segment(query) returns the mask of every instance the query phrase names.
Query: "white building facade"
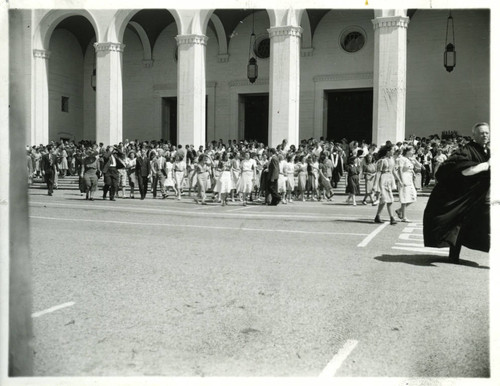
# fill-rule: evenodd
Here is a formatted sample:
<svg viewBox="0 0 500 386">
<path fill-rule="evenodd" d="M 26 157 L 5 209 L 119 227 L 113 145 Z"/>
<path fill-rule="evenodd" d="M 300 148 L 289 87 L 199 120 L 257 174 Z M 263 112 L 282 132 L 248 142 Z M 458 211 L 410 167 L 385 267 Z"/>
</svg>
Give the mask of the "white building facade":
<svg viewBox="0 0 500 386">
<path fill-rule="evenodd" d="M 451 130 L 468 136 L 474 122 L 490 120 L 490 12 L 486 9 L 453 10 L 457 65 L 451 73 L 442 66 L 448 10 L 341 10 L 329 9 L 183 10 L 178 9 L 60 10 L 13 10 L 9 11 L 10 36 L 11 90 L 22 103 L 19 109 L 28 144 L 43 144 L 61 139 L 88 140 L 112 144 L 126 140 L 169 140 L 173 143 L 203 145 L 212 140 L 256 139 L 274 147 L 284 139 L 296 145 L 301 139 L 316 138 L 362 140 L 380 144 L 388 140 L 397 142 L 410 135 L 425 136 Z M 250 56 L 257 57 L 258 77 L 254 84 L 247 79 L 247 65 Z M 250 45 L 252 30 L 256 36 L 256 44 Z"/>
</svg>

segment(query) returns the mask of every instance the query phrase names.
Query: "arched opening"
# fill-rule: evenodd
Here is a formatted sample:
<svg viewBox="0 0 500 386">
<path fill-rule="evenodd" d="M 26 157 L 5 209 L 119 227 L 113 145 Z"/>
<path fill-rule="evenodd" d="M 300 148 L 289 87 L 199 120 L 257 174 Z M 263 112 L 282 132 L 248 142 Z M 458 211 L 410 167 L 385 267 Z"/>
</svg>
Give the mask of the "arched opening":
<svg viewBox="0 0 500 386">
<path fill-rule="evenodd" d="M 62 140 L 95 140 L 95 117 L 95 98 L 95 92 L 92 88 L 91 81 L 94 58 L 93 49 L 89 49 L 96 36 L 94 28 L 86 17 L 78 15 L 74 15 L 66 18 L 57 24 L 50 37 L 49 43 L 50 57 L 48 69 L 49 115 L 49 139 L 57 141 Z"/>
</svg>

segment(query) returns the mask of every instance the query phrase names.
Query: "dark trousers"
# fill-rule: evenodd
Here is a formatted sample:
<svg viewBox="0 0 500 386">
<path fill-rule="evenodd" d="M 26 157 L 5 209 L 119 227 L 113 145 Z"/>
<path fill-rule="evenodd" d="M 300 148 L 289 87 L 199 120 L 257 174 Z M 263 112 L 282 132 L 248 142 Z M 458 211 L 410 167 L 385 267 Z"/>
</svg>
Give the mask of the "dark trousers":
<svg viewBox="0 0 500 386">
<path fill-rule="evenodd" d="M 110 199 L 113 199 L 115 195 L 118 190 L 119 174 L 117 169 L 115 168 L 109 168 L 107 173 L 104 176 L 104 184 L 105 184 L 103 188 L 104 193 L 104 197 L 105 197 L 109 189 L 110 195 Z"/>
<path fill-rule="evenodd" d="M 281 197 L 278 192 L 278 180 L 273 180 L 275 181 L 268 181 L 267 186 L 267 193 L 266 197 L 270 195 L 271 196 L 271 200 L 269 204 L 274 206 L 279 204 L 278 203 L 281 201 Z"/>
<path fill-rule="evenodd" d="M 52 170 L 48 170 L 50 171 L 45 171 L 45 175 L 44 178 L 47 185 L 49 195 L 52 195 L 53 191 L 54 182 L 55 178 L 54 174 Z"/>
<path fill-rule="evenodd" d="M 424 169 L 422 171 L 422 178 L 423 184 L 424 186 L 428 186 L 430 182 L 432 175 L 430 167 L 430 165 L 426 164 L 428 165 L 424 165 Z"/>
<path fill-rule="evenodd" d="M 148 177 L 146 176 L 137 176 L 138 178 L 139 189 L 141 197 L 141 199 L 143 199 L 147 196 L 146 195 L 148 188 Z"/>
</svg>

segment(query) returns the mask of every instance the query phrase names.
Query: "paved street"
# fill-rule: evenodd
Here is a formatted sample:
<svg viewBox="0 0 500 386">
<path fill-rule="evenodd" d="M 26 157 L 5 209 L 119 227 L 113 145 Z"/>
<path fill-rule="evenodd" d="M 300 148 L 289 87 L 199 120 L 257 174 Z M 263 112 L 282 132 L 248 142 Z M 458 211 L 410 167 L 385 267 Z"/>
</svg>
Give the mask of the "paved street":
<svg viewBox="0 0 500 386">
<path fill-rule="evenodd" d="M 257 205 L 242 206 L 238 201 L 222 208 L 219 204 L 197 205 L 190 199 L 160 199 L 103 201 L 99 191 L 94 202 L 87 201 L 76 191 L 56 190 L 53 197 L 38 189 L 29 191 L 33 284 L 34 367 L 36 376 L 115 375 L 206 376 L 306 376 L 343 377 L 366 376 L 407 377 L 489 377 L 489 255 L 466 249 L 462 250 L 463 265 L 448 264 L 446 250 L 423 248 L 421 219 L 427 198 L 422 197 L 408 211 L 413 223 L 374 224 L 375 206 L 345 206 L 345 196 L 336 196 L 334 202 L 297 202 L 276 207 Z"/>
</svg>

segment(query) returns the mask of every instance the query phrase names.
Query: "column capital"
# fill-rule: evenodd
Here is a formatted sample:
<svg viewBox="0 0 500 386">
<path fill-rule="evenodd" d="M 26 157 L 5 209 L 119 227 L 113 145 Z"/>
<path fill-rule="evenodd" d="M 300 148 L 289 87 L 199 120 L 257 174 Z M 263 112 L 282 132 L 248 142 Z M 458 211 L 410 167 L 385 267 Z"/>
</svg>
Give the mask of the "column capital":
<svg viewBox="0 0 500 386">
<path fill-rule="evenodd" d="M 153 67 L 154 61 L 153 59 L 144 59 L 142 62 L 144 67 L 146 68 L 150 68 Z"/>
<path fill-rule="evenodd" d="M 112 51 L 119 52 L 123 52 L 124 48 L 125 48 L 125 44 L 112 42 L 105 42 L 103 43 L 94 43 L 94 47 L 96 52 L 103 51 L 111 52 Z"/>
<path fill-rule="evenodd" d="M 208 37 L 204 35 L 192 34 L 188 35 L 178 35 L 175 37 L 178 46 L 185 45 L 207 45 Z"/>
<path fill-rule="evenodd" d="M 373 22 L 374 30 L 378 29 L 387 28 L 402 28 L 407 29 L 409 22 L 409 17 L 397 16 L 391 17 L 377 17 L 371 21 Z"/>
<path fill-rule="evenodd" d="M 272 38 L 278 36 L 291 36 L 300 38 L 302 34 L 303 29 L 301 27 L 297 26 L 284 26 L 280 27 L 272 27 L 268 29 L 269 37 Z"/>
<path fill-rule="evenodd" d="M 39 58 L 48 60 L 50 57 L 51 52 L 49 50 L 37 49 L 33 49 L 33 55 L 35 58 Z"/>
</svg>

